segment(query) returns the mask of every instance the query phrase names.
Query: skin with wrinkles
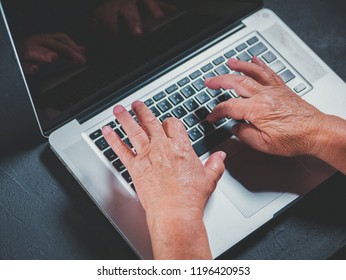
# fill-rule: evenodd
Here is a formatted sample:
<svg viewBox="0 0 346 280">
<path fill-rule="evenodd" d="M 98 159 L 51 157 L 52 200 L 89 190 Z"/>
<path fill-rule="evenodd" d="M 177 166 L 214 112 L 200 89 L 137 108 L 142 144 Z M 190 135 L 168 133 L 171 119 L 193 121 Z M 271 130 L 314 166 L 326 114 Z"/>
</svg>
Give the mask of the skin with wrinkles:
<svg viewBox="0 0 346 280">
<path fill-rule="evenodd" d="M 155 258 L 165 259 L 176 258 L 197 258 L 202 259 L 211 257 L 205 228 L 202 220 L 204 208 L 224 170 L 225 153 L 221 152 L 213 154 L 207 162 L 203 165 L 193 150 L 188 136 L 183 124 L 179 120 L 172 118 L 166 119 L 162 126 L 148 108 L 141 102 L 137 101 L 131 106 L 141 125 L 140 127 L 129 113 L 121 106 L 114 107 L 114 114 L 123 127 L 136 151 L 136 154 L 125 145 L 114 131 L 107 127 L 103 128 L 103 134 L 112 148 L 127 168 L 132 178 L 140 200 L 146 212 L 149 229 L 151 235 Z M 185 230 L 197 232 L 194 236 L 190 234 L 186 241 Z M 167 233 L 165 229 L 166 224 L 173 230 Z M 182 246 L 176 246 L 183 235 Z M 189 244 L 201 244 L 201 246 L 185 246 Z"/>
<path fill-rule="evenodd" d="M 199 160 L 192 148 L 183 124 L 178 119 L 168 118 L 161 126 L 149 109 L 142 103 L 138 101 L 131 106 L 141 125 L 141 127 L 122 106 L 115 106 L 114 114 L 125 130 L 136 151 L 136 154 L 126 145 L 110 127 L 103 127 L 103 135 L 129 171 L 135 185 L 138 196 L 146 212 L 148 226 L 153 246 L 154 257 L 158 259 L 210 259 L 211 255 L 208 239 L 203 221 L 203 210 L 224 170 L 224 160 L 226 155 L 222 152 L 214 153 L 204 165 Z M 231 59 L 228 66 L 244 75 L 229 75 L 219 76 L 205 81 L 206 86 L 212 89 L 234 89 L 241 98 L 231 99 L 217 105 L 207 119 L 214 122 L 225 117 L 248 121 L 236 125 L 232 128 L 233 132 L 240 140 L 261 151 L 272 154 L 285 156 L 310 155 L 320 158 L 346 174 L 346 121 L 337 117 L 324 114 L 291 91 L 278 76 L 255 56 L 251 63 Z"/>
</svg>

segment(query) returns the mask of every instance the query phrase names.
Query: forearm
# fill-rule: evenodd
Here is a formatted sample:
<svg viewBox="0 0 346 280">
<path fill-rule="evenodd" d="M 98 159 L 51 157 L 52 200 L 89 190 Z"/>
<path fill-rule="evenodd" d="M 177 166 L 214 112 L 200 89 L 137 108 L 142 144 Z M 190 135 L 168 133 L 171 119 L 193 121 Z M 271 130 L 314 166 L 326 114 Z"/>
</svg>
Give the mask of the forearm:
<svg viewBox="0 0 346 280">
<path fill-rule="evenodd" d="M 195 219 L 191 219 L 191 217 L 183 216 L 181 217 L 157 216 L 147 217 L 148 225 L 151 238 L 153 251 L 155 259 L 179 259 L 177 260 L 186 259 L 210 259 L 212 258 L 209 246 L 208 238 L 202 217 Z"/>
<path fill-rule="evenodd" d="M 320 133 L 316 137 L 314 141 L 314 147 L 311 154 L 323 160 L 340 171 L 344 174 L 346 174 L 346 120 L 342 119 L 338 117 L 329 115 L 325 115 L 324 121 L 320 129 Z"/>
</svg>

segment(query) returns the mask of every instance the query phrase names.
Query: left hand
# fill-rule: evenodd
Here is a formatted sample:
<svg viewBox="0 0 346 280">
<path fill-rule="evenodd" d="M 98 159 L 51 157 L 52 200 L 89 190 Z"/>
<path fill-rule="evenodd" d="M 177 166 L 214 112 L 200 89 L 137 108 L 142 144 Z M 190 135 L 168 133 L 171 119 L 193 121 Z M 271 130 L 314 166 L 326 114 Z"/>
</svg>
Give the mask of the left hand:
<svg viewBox="0 0 346 280">
<path fill-rule="evenodd" d="M 221 152 L 213 153 L 204 166 L 197 156 L 192 147 L 184 126 L 178 119 L 170 118 L 164 121 L 162 126 L 150 110 L 141 102 L 137 101 L 132 105 L 132 109 L 135 113 L 141 125 L 140 127 L 130 114 L 121 106 L 115 106 L 114 114 L 123 127 L 136 151 L 136 154 L 125 144 L 111 128 L 107 127 L 103 128 L 104 137 L 129 171 L 133 181 L 139 198 L 146 212 L 149 229 L 151 233 L 154 249 L 157 258 L 170 258 L 162 250 L 163 243 L 159 241 L 165 238 L 175 230 L 173 224 L 184 223 L 184 228 L 189 230 L 198 224 L 198 228 L 203 224 L 203 212 L 206 204 L 224 170 L 225 153 Z M 189 241 L 194 242 L 199 238 L 190 232 L 182 243 L 186 245 Z M 198 229 L 200 235 L 203 235 L 203 240 L 207 240 L 204 229 Z M 197 248 L 201 252 L 208 251 L 207 257 L 211 257 L 207 244 L 204 250 Z M 188 257 L 186 251 L 184 256 L 170 256 L 174 258 Z M 204 258 L 200 255 L 193 258 Z M 170 220 L 175 222 L 166 224 Z M 167 228 L 162 229 L 165 224 Z M 172 248 L 167 251 L 172 252 Z"/>
</svg>

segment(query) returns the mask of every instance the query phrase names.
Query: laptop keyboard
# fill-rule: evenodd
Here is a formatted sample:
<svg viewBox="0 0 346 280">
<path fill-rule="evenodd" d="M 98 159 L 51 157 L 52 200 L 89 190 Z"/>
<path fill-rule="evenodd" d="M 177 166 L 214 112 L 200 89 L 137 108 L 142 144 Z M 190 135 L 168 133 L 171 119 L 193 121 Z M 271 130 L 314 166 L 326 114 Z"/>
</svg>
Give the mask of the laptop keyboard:
<svg viewBox="0 0 346 280">
<path fill-rule="evenodd" d="M 231 70 L 227 64 L 228 58 L 235 58 L 244 61 L 250 61 L 253 56 L 257 56 L 279 75 L 297 94 L 304 94 L 311 86 L 293 70 L 285 60 L 276 52 L 273 49 L 258 33 L 249 36 L 244 42 L 235 45 L 206 63 L 201 67 L 193 71 L 150 97 L 143 100 L 157 118 L 162 122 L 166 119 L 172 117 L 180 119 L 184 124 L 193 147 L 197 155 L 201 156 L 223 142 L 227 139 L 232 136 L 230 127 L 237 122 L 230 119 L 222 119 L 215 123 L 210 123 L 206 121 L 206 117 L 219 103 L 224 102 L 232 98 L 240 98 L 234 90 L 214 90 L 206 88 L 204 80 L 218 75 L 231 74 L 242 75 L 242 74 Z M 122 176 L 126 182 L 134 188 L 131 177 L 123 164 L 102 136 L 101 127 L 88 135 L 90 138 L 113 166 Z M 125 132 L 117 120 L 114 120 L 101 126 L 110 126 L 129 147 L 134 149 Z M 134 113 L 130 110 L 131 115 L 135 118 Z"/>
</svg>

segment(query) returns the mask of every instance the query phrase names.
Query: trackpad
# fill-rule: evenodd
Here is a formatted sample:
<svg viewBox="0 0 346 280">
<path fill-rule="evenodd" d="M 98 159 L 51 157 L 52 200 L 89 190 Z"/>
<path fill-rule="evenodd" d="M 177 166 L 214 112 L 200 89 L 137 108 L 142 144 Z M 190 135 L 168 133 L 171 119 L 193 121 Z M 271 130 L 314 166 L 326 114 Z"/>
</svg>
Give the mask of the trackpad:
<svg viewBox="0 0 346 280">
<path fill-rule="evenodd" d="M 291 192 L 296 193 L 295 186 L 300 182 L 308 177 L 310 173 L 306 169 L 299 161 L 293 158 L 280 157 L 268 155 L 254 150 L 250 148 L 247 148 L 226 159 L 226 170 L 223 176 L 219 182 L 218 187 L 231 201 L 245 217 L 249 218 L 264 207 L 273 201 L 285 192 Z"/>
</svg>

